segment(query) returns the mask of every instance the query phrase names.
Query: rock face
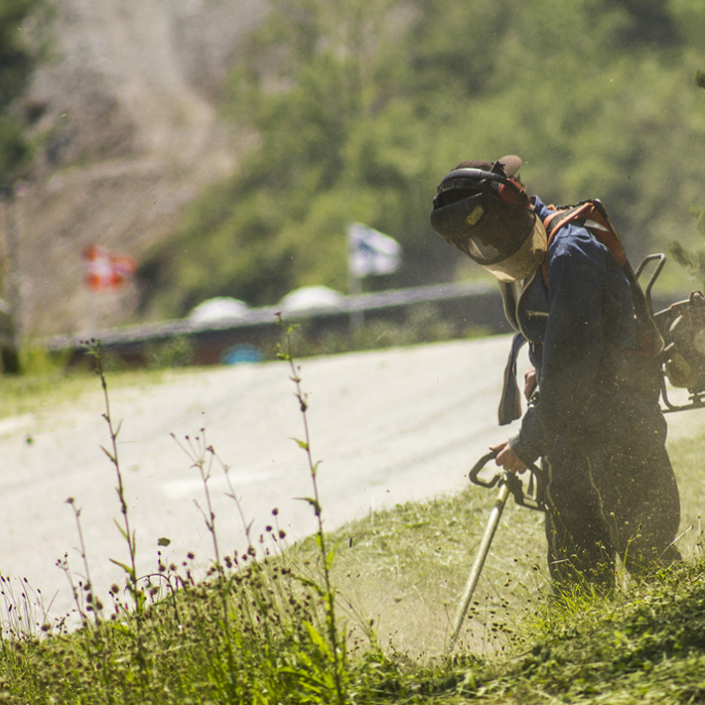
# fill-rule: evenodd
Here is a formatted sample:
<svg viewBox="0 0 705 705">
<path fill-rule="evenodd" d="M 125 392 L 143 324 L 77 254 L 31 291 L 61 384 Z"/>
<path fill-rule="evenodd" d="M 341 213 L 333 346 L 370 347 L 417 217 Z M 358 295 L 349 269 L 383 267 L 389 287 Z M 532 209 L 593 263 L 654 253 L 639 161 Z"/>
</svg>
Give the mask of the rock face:
<svg viewBox="0 0 705 705">
<path fill-rule="evenodd" d="M 14 206 L 18 233 L 22 331 L 25 338 L 88 331 L 89 322 L 100 328 L 127 322 L 134 316 L 138 296 L 134 283 L 121 291 L 87 295 L 82 284 L 82 248 L 91 241 L 136 259 L 172 233 L 186 205 L 211 182 L 231 172 L 248 142 L 247 136 L 231 133 L 218 121 L 216 112 L 221 87 L 237 58 L 243 36 L 257 24 L 267 10 L 262 0 L 64 0 L 56 4 L 50 60 L 36 75 L 28 100 L 45 108 L 37 129 L 48 135 L 36 175 L 22 190 Z M 4 250 L 6 233 L 0 232 Z"/>
</svg>

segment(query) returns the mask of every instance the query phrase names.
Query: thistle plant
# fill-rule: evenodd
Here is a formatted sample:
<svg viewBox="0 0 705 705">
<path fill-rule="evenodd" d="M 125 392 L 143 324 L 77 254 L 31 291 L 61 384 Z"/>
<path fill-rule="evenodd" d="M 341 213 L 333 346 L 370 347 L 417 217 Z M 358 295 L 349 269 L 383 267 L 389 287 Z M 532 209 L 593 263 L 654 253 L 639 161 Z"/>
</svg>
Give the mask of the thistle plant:
<svg viewBox="0 0 705 705">
<path fill-rule="evenodd" d="M 112 418 L 108 388 L 101 351 L 100 340 L 91 339 L 86 345 L 95 362 L 95 371 L 100 380 L 104 398 L 105 410 L 102 415 L 107 424 L 111 443 L 110 449 L 100 446 L 113 465 L 116 475 L 116 492 L 119 500 L 122 523 L 115 521 L 116 526 L 125 540 L 128 548 L 129 564 L 110 558 L 110 562 L 120 567 L 127 576 L 126 586 L 133 603 L 136 629 L 134 635 L 135 656 L 140 672 L 140 679 L 143 685 L 148 678 L 146 654 L 143 641 L 143 624 L 146 605 L 146 596 L 140 588 L 136 560 L 137 553 L 136 532 L 131 528 L 124 483 L 119 458 L 117 441 L 122 422 L 115 425 Z"/>
<path fill-rule="evenodd" d="M 77 505 L 73 497 L 69 497 L 66 501 L 66 504 L 70 505 L 73 511 L 76 523 L 80 546 L 81 557 L 85 573 L 85 584 L 75 585 L 70 572 L 67 555 L 59 563 L 60 567 L 65 571 L 71 585 L 75 603 L 84 625 L 86 625 L 88 618 L 87 612 L 93 613 L 96 624 L 101 621 L 103 605 L 99 598 L 96 597 L 91 579 L 89 566 L 80 518 L 81 510 Z M 85 598 L 87 605 L 85 611 L 78 598 L 79 588 L 85 593 Z"/>
<path fill-rule="evenodd" d="M 213 544 L 215 563 L 214 567 L 217 574 L 217 590 L 222 610 L 222 629 L 225 639 L 228 679 L 228 690 L 231 697 L 237 695 L 237 671 L 235 664 L 229 601 L 230 586 L 227 579 L 221 555 L 216 527 L 216 516 L 213 506 L 209 485 L 212 474 L 213 463 L 217 458 L 214 448 L 206 443 L 205 428 L 201 428 L 200 435 L 193 440 L 187 435 L 185 439 L 186 445 L 180 443 L 172 432 L 172 437 L 191 460 L 193 467 L 198 469 L 204 488 L 206 503 L 205 511 L 196 500 L 195 505 L 202 515 L 207 529 L 211 535 Z"/>
<path fill-rule="evenodd" d="M 138 577 L 136 563 L 137 550 L 136 545 L 136 533 L 131 529 L 123 478 L 118 455 L 117 439 L 121 429 L 122 421 L 115 426 L 112 420 L 108 388 L 101 351 L 101 344 L 99 340 L 92 339 L 87 343 L 88 353 L 95 359 L 95 371 L 100 379 L 104 397 L 105 411 L 102 415 L 108 426 L 111 444 L 110 449 L 100 446 L 113 465 L 116 473 L 116 492 L 119 500 L 122 517 L 122 525 L 116 521 L 116 526 L 127 543 L 129 556 L 129 565 L 113 559 L 109 559 L 115 564 L 122 568 L 128 576 L 128 588 L 138 615 L 143 612 L 145 599 L 144 594 L 138 589 Z"/>
<path fill-rule="evenodd" d="M 307 395 L 303 391 L 301 384 L 300 366 L 296 366 L 292 353 L 291 339 L 295 326 L 287 325 L 279 313 L 277 314 L 279 323 L 285 330 L 285 347 L 279 346 L 278 358 L 288 363 L 291 373 L 291 380 L 295 386 L 295 397 L 298 402 L 303 422 L 304 439 L 293 439 L 306 454 L 314 496 L 299 498 L 312 506 L 317 522 L 316 540 L 319 549 L 324 585 L 320 586 L 310 581 L 306 581 L 319 594 L 324 604 L 334 682 L 338 702 L 342 704 L 347 701 L 344 683 L 345 667 L 345 659 L 344 644 L 339 640 L 336 622 L 335 593 L 331 579 L 331 566 L 334 555 L 333 551 L 328 552 L 323 527 L 322 510 L 320 502 L 317 479 L 319 462 L 314 462 L 312 453 L 307 413 L 308 409 Z"/>
</svg>

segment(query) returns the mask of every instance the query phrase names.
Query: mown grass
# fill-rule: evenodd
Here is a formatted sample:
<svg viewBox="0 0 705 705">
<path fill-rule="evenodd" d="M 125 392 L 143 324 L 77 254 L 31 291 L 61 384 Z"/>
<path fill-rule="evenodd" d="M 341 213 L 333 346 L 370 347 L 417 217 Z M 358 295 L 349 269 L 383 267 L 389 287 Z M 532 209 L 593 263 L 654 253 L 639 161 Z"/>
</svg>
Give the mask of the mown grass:
<svg viewBox="0 0 705 705">
<path fill-rule="evenodd" d="M 426 702 L 451 703 L 471 700 L 486 703 L 677 703 L 702 702 L 705 697 L 705 631 L 705 561 L 699 558 L 674 569 L 660 573 L 650 583 L 637 586 L 609 601 L 583 594 L 556 604 L 547 603 L 524 623 L 524 642 L 511 656 L 484 660 L 469 664 L 461 657 L 458 666 L 450 664 L 435 670 L 435 679 L 426 681 Z"/>
<path fill-rule="evenodd" d="M 404 663 L 428 664 L 443 652 L 459 600 L 497 492 L 469 487 L 459 494 L 439 497 L 423 503 L 406 503 L 348 524 L 331 534 L 330 543 L 336 548 L 332 571 L 334 581 L 348 610 L 350 628 L 373 626 L 380 646 Z M 508 504 L 461 634 L 460 649 L 481 653 L 509 651 L 516 637 L 516 627 L 521 615 L 541 601 L 547 587 L 544 563 L 542 515 Z M 290 548 L 288 555 L 302 566 L 313 560 L 313 540 L 309 539 Z"/>
<path fill-rule="evenodd" d="M 462 588 L 496 492 L 469 487 L 459 494 L 373 513 L 330 534 L 321 533 L 289 547 L 274 514 L 262 537 L 249 537 L 248 545 L 226 552 L 210 502 L 208 482 L 214 473 L 227 471 L 203 438 L 192 439 L 185 449 L 204 484 L 203 519 L 213 539 L 213 559 L 205 575 L 191 556 L 165 566 L 161 559 L 150 574 L 137 577 L 131 564 L 124 564 L 125 578 L 105 596 L 93 594 L 88 563 L 73 581 L 81 628 L 72 631 L 64 619 L 46 619 L 30 586 L 1 578 L 0 591 L 5 605 L 0 653 L 0 701 L 15 703 L 410 703 L 414 702 L 573 703 L 699 702 L 705 700 L 705 570 L 698 523 L 705 492 L 701 472 L 705 435 L 670 445 L 683 497 L 683 528 L 694 527 L 686 536 L 688 561 L 642 585 L 624 582 L 609 601 L 579 592 L 558 603 L 548 598 L 540 513 L 508 505 L 459 642 L 451 657 L 442 650 Z M 129 540 L 128 506 L 116 504 L 124 539 Z M 120 480 L 119 457 L 108 454 Z M 326 516 L 312 494 L 311 510 Z M 301 438 L 302 451 L 310 452 L 309 438 Z M 305 418 L 306 397 L 296 396 Z M 75 514 L 80 536 L 80 511 Z"/>
</svg>

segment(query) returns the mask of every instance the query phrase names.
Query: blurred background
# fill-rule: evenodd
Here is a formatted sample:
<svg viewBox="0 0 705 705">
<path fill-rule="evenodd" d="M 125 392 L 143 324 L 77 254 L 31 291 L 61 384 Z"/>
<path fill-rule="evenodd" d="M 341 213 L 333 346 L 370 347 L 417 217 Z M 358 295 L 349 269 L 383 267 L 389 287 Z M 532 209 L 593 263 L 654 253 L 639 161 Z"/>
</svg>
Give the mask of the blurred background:
<svg viewBox="0 0 705 705">
<path fill-rule="evenodd" d="M 299 287 L 323 286 L 350 294 L 346 233 L 350 223 L 365 223 L 401 244 L 401 263 L 393 272 L 363 279 L 365 292 L 483 279 L 485 274 L 431 231 L 428 218 L 436 184 L 461 159 L 493 160 L 513 152 L 523 158 L 522 178 L 529 191 L 556 205 L 597 197 L 605 204 L 635 264 L 651 250 L 671 250 L 687 267 L 669 264 L 658 286 L 680 290 L 703 287 L 702 207 L 705 202 L 705 79 L 705 4 L 697 0 L 307 0 L 0 0 L 0 251 L 3 293 L 19 313 L 24 340 L 104 328 L 184 318 L 206 300 L 223 297 L 254 307 L 274 306 Z M 85 251 L 94 244 L 136 263 L 121 286 L 96 292 L 85 285 Z"/>
</svg>

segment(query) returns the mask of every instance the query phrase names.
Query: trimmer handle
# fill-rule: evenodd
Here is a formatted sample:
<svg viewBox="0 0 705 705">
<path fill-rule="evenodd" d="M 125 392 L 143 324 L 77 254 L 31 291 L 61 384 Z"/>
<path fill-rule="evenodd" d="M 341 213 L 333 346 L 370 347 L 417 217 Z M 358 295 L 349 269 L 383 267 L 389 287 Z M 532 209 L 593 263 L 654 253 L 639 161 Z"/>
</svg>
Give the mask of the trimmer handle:
<svg viewBox="0 0 705 705">
<path fill-rule="evenodd" d="M 546 511 L 545 500 L 547 480 L 545 472 L 534 464 L 528 466 L 531 476 L 528 488 L 528 493 L 524 491 L 523 482 L 514 474 L 507 471 L 498 472 L 489 480 L 480 479 L 479 474 L 489 461 L 495 459 L 498 453 L 494 451 L 490 451 L 479 459 L 469 473 L 469 478 L 472 483 L 485 488 L 492 488 L 501 484 L 505 484 L 513 496 L 516 504 L 541 511 Z"/>
<path fill-rule="evenodd" d="M 480 478 L 479 474 L 489 461 L 495 459 L 498 453 L 495 451 L 490 451 L 480 458 L 470 471 L 469 478 L 472 483 L 485 488 L 494 488 L 504 476 L 498 471 L 494 477 L 487 481 Z"/>
</svg>

